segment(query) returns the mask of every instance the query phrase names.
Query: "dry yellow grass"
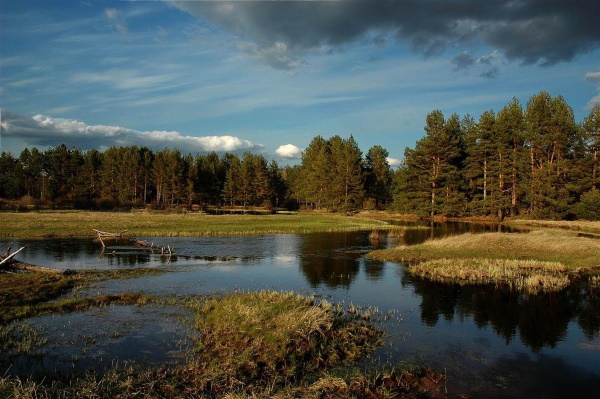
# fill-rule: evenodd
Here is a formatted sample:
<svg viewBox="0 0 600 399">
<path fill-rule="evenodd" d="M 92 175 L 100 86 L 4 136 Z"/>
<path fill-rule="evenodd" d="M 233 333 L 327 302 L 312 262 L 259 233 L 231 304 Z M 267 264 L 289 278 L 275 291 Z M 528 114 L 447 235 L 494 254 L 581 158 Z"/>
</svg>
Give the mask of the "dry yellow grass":
<svg viewBox="0 0 600 399">
<path fill-rule="evenodd" d="M 516 227 L 551 228 L 572 230 L 600 234 L 600 221 L 587 221 L 583 220 L 575 221 L 561 221 L 517 219 L 507 221 L 505 224 Z"/>
<path fill-rule="evenodd" d="M 427 241 L 419 245 L 407 246 L 401 246 L 390 249 L 371 252 L 369 256 L 376 259 L 400 262 L 410 262 L 445 258 L 450 259 L 471 258 L 533 260 L 561 263 L 571 270 L 579 268 L 586 269 L 600 267 L 600 240 L 582 237 L 572 233 L 543 229 L 524 234 L 491 233 L 477 234 L 468 234 Z"/>
<path fill-rule="evenodd" d="M 407 267 L 410 273 L 435 281 L 457 283 L 464 285 L 492 284 L 506 286 L 518 290 L 523 290 L 528 293 L 548 292 L 561 290 L 569 285 L 570 281 L 567 274 L 568 268 L 561 263 L 526 260 L 502 259 L 475 259 L 438 259 L 426 261 Z"/>
</svg>

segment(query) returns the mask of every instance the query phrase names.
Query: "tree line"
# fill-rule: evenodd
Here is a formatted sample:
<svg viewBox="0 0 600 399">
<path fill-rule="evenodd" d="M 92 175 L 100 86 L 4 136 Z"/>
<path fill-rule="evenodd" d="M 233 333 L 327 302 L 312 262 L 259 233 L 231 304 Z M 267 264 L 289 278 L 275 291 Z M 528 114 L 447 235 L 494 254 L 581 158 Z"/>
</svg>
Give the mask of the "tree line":
<svg viewBox="0 0 600 399">
<path fill-rule="evenodd" d="M 581 124 L 575 123 L 573 111 L 561 96 L 553 97 L 544 91 L 529 99 L 524 110 L 516 98 L 497 112 L 485 111 L 477 121 L 469 115 L 461 117 L 453 113 L 448 119 L 437 109 L 426 116 L 425 135 L 414 147 L 405 149 L 403 165 L 393 171 L 387 160 L 389 152 L 381 146 L 373 146 L 364 155 L 353 137 L 315 137 L 303 152 L 300 165 L 281 167 L 274 161 L 268 162 L 263 156 L 247 152 L 243 154 L 184 154 L 178 149 L 153 150 L 139 146 L 112 147 L 102 152 L 95 150 L 84 151 L 62 144 L 43 151 L 25 148 L 18 157 L 6 152 L 0 153 L 0 198 L 26 206 L 36 205 L 62 208 L 107 209 L 148 206 L 193 208 L 197 206 L 231 207 L 302 208 L 349 212 L 364 209 L 387 209 L 431 218 L 440 215 L 453 217 L 478 216 L 503 218 L 507 216 L 528 215 L 533 217 L 563 219 L 575 218 L 600 219 L 600 107 L 596 106 Z"/>
<path fill-rule="evenodd" d="M 286 199 L 287 188 L 280 169 L 275 161 L 268 163 L 263 156 L 246 153 L 241 157 L 228 153 L 220 156 L 213 152 L 205 155 L 182 154 L 180 150 L 166 148 L 157 152 L 145 147 L 132 146 L 112 147 L 102 152 L 95 150 L 84 151 L 62 144 L 42 152 L 36 148 L 23 150 L 17 158 L 4 151 L 0 156 L 0 197 L 7 199 L 25 199 L 30 202 L 58 207 L 91 208 L 105 209 L 151 205 L 159 207 L 190 207 L 194 204 L 220 206 L 225 204 L 235 206 L 283 206 Z"/>
<path fill-rule="evenodd" d="M 455 114 L 446 119 L 437 109 L 426 116 L 425 136 L 412 148 L 406 148 L 404 155 L 404 165 L 396 172 L 394 206 L 400 211 L 433 217 L 437 215 L 456 216 L 494 216 L 502 220 L 505 216 L 527 215 L 538 218 L 568 219 L 577 218 L 600 219 L 600 157 L 600 107 L 596 106 L 580 125 L 575 122 L 573 111 L 561 96 L 553 97 L 544 91 L 529 98 L 525 110 L 515 98 L 497 113 L 492 110 L 485 111 L 477 121 L 468 115 L 462 118 Z"/>
<path fill-rule="evenodd" d="M 354 210 L 363 207 L 365 194 L 372 191 L 381 207 L 391 199 L 391 171 L 386 161 L 387 151 L 377 146 L 363 161 L 362 154 L 353 138 L 346 139 L 336 136 L 328 140 L 317 137 L 307 151 L 301 166 L 280 168 L 275 160 L 268 162 L 263 156 L 247 152 L 242 155 L 227 153 L 220 156 L 214 152 L 202 155 L 183 154 L 180 150 L 166 148 L 157 152 L 145 147 L 132 146 L 112 147 L 102 152 L 95 150 L 84 151 L 75 147 L 70 148 L 63 144 L 41 151 L 36 148 L 24 149 L 17 158 L 5 151 L 0 156 L 0 199 L 16 201 L 23 207 L 39 206 L 61 208 L 106 209 L 151 206 L 160 208 L 181 207 L 191 209 L 196 207 L 254 207 L 295 209 L 306 207 L 332 210 Z M 383 173 L 383 180 L 377 180 L 375 173 Z"/>
</svg>

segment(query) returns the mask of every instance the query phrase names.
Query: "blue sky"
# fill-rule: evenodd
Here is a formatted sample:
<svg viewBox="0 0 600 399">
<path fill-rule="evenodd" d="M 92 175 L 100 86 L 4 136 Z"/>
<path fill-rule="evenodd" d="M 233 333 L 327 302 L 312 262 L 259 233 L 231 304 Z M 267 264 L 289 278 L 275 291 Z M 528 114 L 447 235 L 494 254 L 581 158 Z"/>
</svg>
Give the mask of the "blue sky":
<svg viewBox="0 0 600 399">
<path fill-rule="evenodd" d="M 500 1 L 458 0 L 407 0 L 385 1 L 369 0 L 255 2 L 251 1 L 134 1 L 0 0 L 0 106 L 2 110 L 1 150 L 18 155 L 24 147 L 45 148 L 63 143 L 81 148 L 102 150 L 113 145 L 144 145 L 156 149 L 175 146 L 188 153 L 252 151 L 283 163 L 293 163 L 314 136 L 353 135 L 365 153 L 373 145 L 385 146 L 392 158 L 401 160 L 405 146 L 412 147 L 424 134 L 425 115 L 437 108 L 447 116 L 471 114 L 477 119 L 483 110 L 499 110 L 515 96 L 525 106 L 529 97 L 543 90 L 566 99 L 579 123 L 600 100 L 600 3 L 596 0 L 522 0 Z"/>
</svg>

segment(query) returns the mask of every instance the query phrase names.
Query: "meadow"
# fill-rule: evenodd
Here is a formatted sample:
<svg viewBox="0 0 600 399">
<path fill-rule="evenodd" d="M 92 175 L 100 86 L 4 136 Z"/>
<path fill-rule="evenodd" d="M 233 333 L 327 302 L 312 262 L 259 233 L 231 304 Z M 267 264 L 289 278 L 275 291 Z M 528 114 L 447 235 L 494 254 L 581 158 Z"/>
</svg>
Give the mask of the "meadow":
<svg viewBox="0 0 600 399">
<path fill-rule="evenodd" d="M 150 211 L 110 212 L 68 211 L 46 211 L 47 212 L 0 213 L 0 237 L 39 238 L 80 237 L 95 236 L 93 229 L 118 233 L 126 230 L 128 236 L 193 236 L 268 234 L 282 234 L 385 229 L 399 228 L 378 220 L 333 214 L 315 213 L 282 214 L 270 215 L 209 215 L 198 213 L 169 213 Z"/>
</svg>

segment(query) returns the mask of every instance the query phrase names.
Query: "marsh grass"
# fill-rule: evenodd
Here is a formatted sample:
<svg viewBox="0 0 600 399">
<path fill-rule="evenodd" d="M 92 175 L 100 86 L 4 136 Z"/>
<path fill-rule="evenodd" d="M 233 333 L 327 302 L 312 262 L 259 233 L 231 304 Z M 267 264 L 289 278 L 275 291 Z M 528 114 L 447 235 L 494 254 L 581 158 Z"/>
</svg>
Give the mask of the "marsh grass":
<svg viewBox="0 0 600 399">
<path fill-rule="evenodd" d="M 235 294 L 207 302 L 198 315 L 197 326 L 201 334 L 197 349 L 198 353 L 197 368 L 203 371 L 197 377 L 197 382 L 202 381 L 201 385 L 221 393 L 232 391 L 248 386 L 265 386 L 281 388 L 291 384 L 299 383 L 308 375 L 338 365 L 352 362 L 372 351 L 379 342 L 381 333 L 366 324 L 344 315 L 339 307 L 334 307 L 326 303 L 317 305 L 312 298 L 300 296 L 293 293 L 267 292 Z M 239 381 L 245 382 L 240 386 Z"/>
<path fill-rule="evenodd" d="M 537 230 L 529 233 L 517 233 L 513 234 L 499 233 L 466 234 L 427 241 L 421 244 L 409 246 L 403 245 L 390 249 L 374 251 L 367 256 L 376 259 L 403 262 L 415 262 L 436 259 L 457 259 L 462 258 L 531 260 L 561 263 L 571 271 L 576 271 L 595 268 L 600 266 L 600 240 L 581 237 L 565 232 L 560 232 L 552 230 Z"/>
<path fill-rule="evenodd" d="M 583 220 L 573 221 L 563 221 L 541 220 L 513 219 L 504 223 L 507 225 L 516 227 L 535 228 L 544 228 L 561 229 L 579 231 L 600 234 L 600 221 L 587 221 Z"/>
<path fill-rule="evenodd" d="M 426 241 L 421 244 L 410 246 L 399 246 L 395 248 L 371 252 L 368 257 L 387 261 L 406 262 L 410 264 L 407 270 L 411 273 L 436 281 L 466 284 L 489 284 L 502 285 L 533 293 L 559 290 L 569 285 L 573 277 L 600 269 L 600 240 L 580 237 L 570 233 L 553 230 L 538 230 L 529 233 L 517 234 L 495 233 L 467 234 Z"/>
<path fill-rule="evenodd" d="M 145 211 L 117 212 L 51 211 L 53 212 L 1 213 L 3 221 L 0 225 L 0 237 L 38 238 L 61 237 L 94 237 L 93 228 L 111 232 L 121 232 L 125 229 L 130 236 L 198 236 L 221 235 L 276 234 L 369 230 L 378 229 L 397 229 L 401 228 L 381 221 L 333 214 L 309 213 L 278 215 L 207 215 L 195 213 L 164 213 Z"/>
<path fill-rule="evenodd" d="M 562 290 L 568 286 L 570 281 L 566 273 L 568 270 L 562 263 L 525 260 L 503 259 L 462 259 L 438 259 L 426 261 L 408 267 L 408 271 L 412 274 L 435 281 L 447 283 L 456 283 L 468 285 L 492 284 L 502 286 L 507 286 L 513 289 L 522 290 L 528 293 L 535 294 L 542 292 L 549 292 Z"/>
</svg>

